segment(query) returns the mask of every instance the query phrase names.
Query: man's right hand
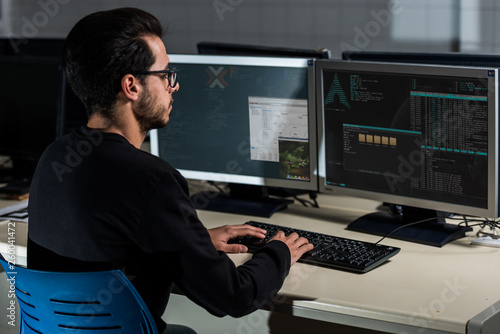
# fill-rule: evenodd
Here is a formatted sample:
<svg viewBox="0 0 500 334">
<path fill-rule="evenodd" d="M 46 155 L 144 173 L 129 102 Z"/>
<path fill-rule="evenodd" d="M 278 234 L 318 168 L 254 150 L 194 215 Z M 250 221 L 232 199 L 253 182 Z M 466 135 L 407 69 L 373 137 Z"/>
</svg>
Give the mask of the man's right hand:
<svg viewBox="0 0 500 334">
<path fill-rule="evenodd" d="M 313 249 L 314 248 L 313 244 L 310 244 L 307 239 L 303 237 L 299 237 L 298 233 L 292 233 L 287 237 L 283 231 L 279 231 L 270 241 L 274 240 L 278 240 L 284 242 L 289 248 L 291 255 L 291 265 L 295 264 L 300 257 L 305 253 Z"/>
</svg>

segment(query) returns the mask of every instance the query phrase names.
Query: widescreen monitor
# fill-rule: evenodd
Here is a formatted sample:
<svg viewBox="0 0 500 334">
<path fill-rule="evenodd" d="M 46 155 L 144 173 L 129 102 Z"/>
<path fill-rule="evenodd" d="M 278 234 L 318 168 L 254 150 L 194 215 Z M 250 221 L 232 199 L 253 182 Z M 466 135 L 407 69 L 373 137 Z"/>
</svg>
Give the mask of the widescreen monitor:
<svg viewBox="0 0 500 334">
<path fill-rule="evenodd" d="M 441 52 L 443 53 L 427 52 L 379 51 L 344 51 L 341 56 L 343 60 L 378 62 L 388 62 L 407 63 L 426 64 L 441 65 L 460 66 L 483 67 L 487 67 L 500 68 L 500 55 L 496 54 L 473 54 L 454 52 Z"/>
<path fill-rule="evenodd" d="M 464 235 L 465 230 L 444 222 L 445 212 L 486 217 L 498 217 L 498 135 L 497 68 L 450 67 L 446 66 L 334 61 L 316 61 L 317 104 L 321 112 L 319 155 L 320 191 L 374 199 L 406 208 L 407 213 L 390 213 L 380 212 L 363 217 L 349 225 L 351 229 L 383 235 L 406 223 L 441 216 L 431 223 L 424 223 L 400 229 L 394 237 L 440 246 L 452 239 Z"/>
<path fill-rule="evenodd" d="M 88 115 L 85 107 L 82 101 L 78 98 L 69 85 L 66 77 L 64 71 L 61 71 L 61 84 L 59 88 L 59 93 L 57 123 L 57 131 L 58 137 L 65 135 L 87 124 L 88 120 Z"/>
<path fill-rule="evenodd" d="M 210 42 L 199 42 L 197 45 L 198 53 L 204 55 L 215 55 L 238 56 L 276 57 L 289 58 L 287 57 L 295 58 L 318 59 L 331 59 L 331 51 L 325 48 L 309 49 L 258 45 L 238 44 L 232 43 Z"/>
<path fill-rule="evenodd" d="M 24 62 L 37 63 L 44 62 L 58 65 L 62 59 L 62 52 L 65 39 L 57 38 L 22 38 L 12 37 L 10 38 L 0 38 L 0 57 L 7 59 L 17 59 Z M 62 69 L 59 72 L 58 86 L 59 92 L 57 121 L 56 119 L 57 129 L 57 136 L 59 137 L 87 123 L 88 117 L 84 105 L 72 91 L 67 82 L 67 81 Z"/>
<path fill-rule="evenodd" d="M 49 59 L 11 57 L 0 57 L 0 89 L 3 93 L 0 99 L 0 153 L 3 162 L 0 166 L 0 183 L 4 184 L 26 179 L 24 183 L 28 186 L 38 160 L 44 149 L 57 137 L 56 122 L 58 110 L 58 94 L 60 82 L 60 70 L 58 61 Z M 0 187 L 0 192 L 7 192 L 7 186 Z"/>
<path fill-rule="evenodd" d="M 188 179 L 216 181 L 230 184 L 233 197 L 221 197 L 238 202 L 222 203 L 209 195 L 197 200 L 211 199 L 211 204 L 201 203 L 200 208 L 219 210 L 234 210 L 238 212 L 259 215 L 259 206 L 265 206 L 263 216 L 273 214 L 267 210 L 268 199 L 272 204 L 275 198 L 251 198 L 243 200 L 242 206 L 248 205 L 249 212 L 244 208 L 238 208 L 240 198 L 256 189 L 282 188 L 309 191 L 317 191 L 316 117 L 313 72 L 313 60 L 297 59 L 187 55 L 170 55 L 171 66 L 177 71 L 180 90 L 173 95 L 174 102 L 168 126 L 150 133 L 152 153 L 164 159 L 176 168 Z M 238 185 L 250 185 L 241 192 L 237 194 Z"/>
<path fill-rule="evenodd" d="M 63 44 L 65 40 L 61 38 L 37 38 L 15 37 L 0 37 L 0 56 L 12 56 L 25 58 L 44 59 L 60 59 L 62 55 Z"/>
</svg>

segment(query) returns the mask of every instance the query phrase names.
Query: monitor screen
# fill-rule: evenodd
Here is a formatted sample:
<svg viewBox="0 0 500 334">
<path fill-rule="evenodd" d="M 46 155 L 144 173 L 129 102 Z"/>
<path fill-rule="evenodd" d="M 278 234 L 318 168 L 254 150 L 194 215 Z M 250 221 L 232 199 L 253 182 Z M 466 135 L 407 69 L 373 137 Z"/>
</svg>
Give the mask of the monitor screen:
<svg viewBox="0 0 500 334">
<path fill-rule="evenodd" d="M 303 49 L 284 47 L 238 44 L 214 42 L 199 42 L 197 45 L 198 53 L 204 55 L 216 55 L 239 56 L 275 57 L 288 57 L 314 59 L 331 59 L 331 51 L 325 48 L 311 49 Z"/>
<path fill-rule="evenodd" d="M 14 163 L 13 170 L 2 170 L 2 174 L 17 173 L 24 174 L 19 176 L 30 177 L 38 158 L 47 146 L 56 139 L 56 121 L 58 109 L 58 93 L 60 82 L 60 72 L 58 60 L 31 58 L 9 57 L 0 57 L 0 72 L 2 97 L 0 101 L 0 155 L 11 157 Z"/>
<path fill-rule="evenodd" d="M 347 60 L 359 61 L 378 62 L 416 63 L 417 64 L 434 64 L 456 66 L 489 67 L 500 68 L 500 55 L 496 54 L 470 54 L 455 52 L 445 52 L 441 53 L 425 52 L 407 52 L 385 51 L 344 51 L 342 54 L 342 59 Z"/>
<path fill-rule="evenodd" d="M 178 73 L 180 90 L 173 95 L 174 103 L 169 122 L 166 127 L 150 132 L 152 153 L 166 160 L 189 179 L 217 181 L 228 183 L 310 190 L 317 190 L 316 161 L 316 125 L 313 80 L 313 61 L 304 59 L 260 58 L 187 55 L 170 55 L 171 64 Z"/>
<path fill-rule="evenodd" d="M 14 56 L 26 58 L 47 59 L 61 59 L 63 46 L 65 40 L 61 38 L 47 38 L 5 37 L 0 37 L 0 56 Z"/>
<path fill-rule="evenodd" d="M 78 98 L 69 85 L 63 70 L 61 73 L 61 82 L 59 94 L 59 111 L 57 119 L 58 129 L 58 137 L 65 135 L 82 126 L 87 124 L 88 121 L 88 117 L 86 109 L 82 101 Z"/>
<path fill-rule="evenodd" d="M 322 112 L 320 131 L 320 190 L 380 200 L 384 202 L 455 213 L 491 217 L 498 217 L 497 154 L 497 112 L 496 69 L 448 67 L 442 66 L 330 61 L 317 61 L 316 66 L 317 92 L 318 104 Z"/>
</svg>

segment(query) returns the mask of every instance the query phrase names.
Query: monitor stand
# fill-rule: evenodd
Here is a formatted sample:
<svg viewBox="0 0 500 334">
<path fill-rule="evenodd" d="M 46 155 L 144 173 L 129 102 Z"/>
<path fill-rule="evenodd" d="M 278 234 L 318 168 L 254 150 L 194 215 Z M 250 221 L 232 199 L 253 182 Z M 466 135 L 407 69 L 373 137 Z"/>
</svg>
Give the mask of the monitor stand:
<svg viewBox="0 0 500 334">
<path fill-rule="evenodd" d="M 431 220 L 413 225 L 404 227 L 396 231 L 388 237 L 437 247 L 442 247 L 447 243 L 458 238 L 464 237 L 466 232 L 472 231 L 472 227 L 459 226 L 444 222 L 447 214 L 442 212 L 405 206 L 397 206 L 391 205 L 391 212 L 376 212 L 363 216 L 352 222 L 348 225 L 347 229 L 360 232 L 377 235 L 384 236 L 404 225 L 426 219 L 431 219 Z"/>
<path fill-rule="evenodd" d="M 229 184 L 230 193 L 206 191 L 195 194 L 191 197 L 196 209 L 246 215 L 262 217 L 270 217 L 276 212 L 286 209 L 289 204 L 293 203 L 293 200 L 269 197 L 268 187 L 262 186 L 233 184 Z"/>
</svg>

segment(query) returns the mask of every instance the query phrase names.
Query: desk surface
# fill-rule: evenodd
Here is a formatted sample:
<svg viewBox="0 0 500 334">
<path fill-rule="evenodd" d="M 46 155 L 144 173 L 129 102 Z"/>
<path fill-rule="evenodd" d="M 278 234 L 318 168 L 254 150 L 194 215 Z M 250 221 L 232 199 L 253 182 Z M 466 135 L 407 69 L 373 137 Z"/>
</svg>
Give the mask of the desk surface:
<svg viewBox="0 0 500 334">
<path fill-rule="evenodd" d="M 387 238 L 383 243 L 402 248 L 401 252 L 385 264 L 365 274 L 357 274 L 297 263 L 293 267 L 277 297 L 269 308 L 304 317 L 397 333 L 409 332 L 444 333 L 467 333 L 468 322 L 482 312 L 496 313 L 498 308 L 493 305 L 500 300 L 500 291 L 495 288 L 500 276 L 500 248 L 469 245 L 475 237 L 473 233 L 468 237 L 456 240 L 441 248 L 422 245 Z M 317 209 L 293 205 L 285 211 L 276 213 L 269 219 L 203 211 L 199 211 L 200 218 L 208 228 L 229 224 L 239 224 L 251 219 L 356 239 L 375 242 L 379 237 L 346 230 L 346 224 L 363 214 L 375 211 L 379 203 L 372 201 L 333 196 L 321 196 L 319 200 L 321 208 Z M 243 263 L 252 255 L 246 254 L 231 254 L 231 258 L 237 264 Z M 14 203 L 9 201 L 0 201 L 0 207 Z M 22 246 L 23 240 L 18 239 L 17 244 Z M 26 251 L 20 248 L 18 254 Z M 23 239 L 19 232 L 16 237 Z"/>
<path fill-rule="evenodd" d="M 353 317 L 402 325 L 401 330 L 422 329 L 456 333 L 466 333 L 467 322 L 500 300 L 500 291 L 494 288 L 500 276 L 500 249 L 490 247 L 469 245 L 475 236 L 472 232 L 469 237 L 459 239 L 439 248 L 386 238 L 382 243 L 401 248 L 401 252 L 384 265 L 364 274 L 357 274 L 296 263 L 279 294 L 290 298 L 283 303 L 290 303 L 298 309 L 296 314 L 328 321 L 331 314 L 336 314 L 340 320 L 344 317 L 348 322 Z M 320 197 L 320 209 L 307 208 L 295 205 L 285 211 L 276 213 L 270 219 L 254 218 L 261 221 L 372 242 L 378 241 L 380 237 L 346 230 L 346 225 L 361 215 L 375 211 L 380 202 L 332 196 Z M 224 224 L 236 224 L 246 222 L 250 217 L 200 211 L 200 218 L 208 228 Z M 234 255 L 230 257 L 239 265 L 250 257 L 245 254 Z M 387 330 L 384 323 L 368 323 L 367 328 Z"/>
</svg>

